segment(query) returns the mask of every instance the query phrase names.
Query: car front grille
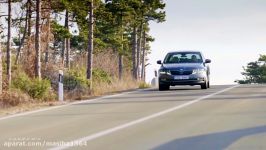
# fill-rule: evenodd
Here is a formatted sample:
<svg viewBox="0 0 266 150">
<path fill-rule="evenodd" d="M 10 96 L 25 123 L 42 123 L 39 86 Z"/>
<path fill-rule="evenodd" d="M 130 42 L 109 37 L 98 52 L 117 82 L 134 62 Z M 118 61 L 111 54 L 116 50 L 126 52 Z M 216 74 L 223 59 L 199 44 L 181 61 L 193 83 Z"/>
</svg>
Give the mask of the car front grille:
<svg viewBox="0 0 266 150">
<path fill-rule="evenodd" d="M 171 75 L 188 75 L 192 74 L 192 71 L 181 71 L 177 70 L 179 71 L 175 70 L 173 71 L 171 71 Z"/>
</svg>

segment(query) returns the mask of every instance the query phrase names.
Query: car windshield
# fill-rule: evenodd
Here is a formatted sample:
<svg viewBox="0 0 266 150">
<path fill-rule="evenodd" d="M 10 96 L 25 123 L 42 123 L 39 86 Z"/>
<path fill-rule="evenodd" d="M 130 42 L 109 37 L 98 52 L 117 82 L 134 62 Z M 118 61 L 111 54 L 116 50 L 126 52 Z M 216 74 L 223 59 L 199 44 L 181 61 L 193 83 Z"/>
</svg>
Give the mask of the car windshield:
<svg viewBox="0 0 266 150">
<path fill-rule="evenodd" d="M 172 63 L 202 63 L 203 61 L 200 53 L 198 52 L 176 52 L 174 53 L 168 53 L 166 57 L 165 58 L 164 62 L 165 64 Z"/>
</svg>

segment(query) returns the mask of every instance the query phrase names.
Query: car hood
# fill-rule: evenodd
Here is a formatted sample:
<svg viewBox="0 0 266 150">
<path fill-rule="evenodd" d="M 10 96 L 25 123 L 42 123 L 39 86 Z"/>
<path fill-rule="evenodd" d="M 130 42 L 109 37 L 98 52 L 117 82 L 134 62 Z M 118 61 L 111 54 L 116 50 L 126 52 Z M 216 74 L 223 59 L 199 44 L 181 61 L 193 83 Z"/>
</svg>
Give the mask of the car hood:
<svg viewBox="0 0 266 150">
<path fill-rule="evenodd" d="M 171 70 L 178 69 L 188 70 L 199 69 L 204 69 L 203 63 L 177 63 L 173 64 L 163 64 L 161 67 L 161 69 L 164 69 L 162 68 Z"/>
</svg>

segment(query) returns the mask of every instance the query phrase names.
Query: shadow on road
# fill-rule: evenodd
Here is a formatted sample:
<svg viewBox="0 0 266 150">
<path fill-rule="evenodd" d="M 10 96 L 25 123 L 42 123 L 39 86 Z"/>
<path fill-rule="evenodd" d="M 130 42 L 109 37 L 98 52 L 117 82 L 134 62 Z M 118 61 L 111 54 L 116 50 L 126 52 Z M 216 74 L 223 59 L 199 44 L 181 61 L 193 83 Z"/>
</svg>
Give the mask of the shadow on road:
<svg viewBox="0 0 266 150">
<path fill-rule="evenodd" d="M 249 128 L 243 129 L 216 133 L 191 137 L 179 139 L 174 140 L 155 148 L 152 149 L 155 150 L 182 150 L 186 149 L 191 150 L 222 150 L 227 148 L 236 141 L 241 138 L 257 134 L 265 133 L 266 131 L 266 126 L 257 126 L 259 127 Z M 266 148 L 265 146 L 264 149 Z"/>
<path fill-rule="evenodd" d="M 128 94 L 124 96 L 121 96 L 105 98 L 106 99 L 111 99 L 109 100 L 116 99 L 114 100 L 123 99 L 132 99 L 136 100 L 136 98 L 139 99 L 144 98 L 148 98 L 150 99 L 162 97 L 164 98 L 167 97 L 183 97 L 200 96 L 204 96 L 205 94 L 209 94 L 215 92 L 212 90 L 203 90 L 196 88 L 192 88 L 188 87 L 188 88 L 181 87 L 177 88 L 176 87 L 174 88 L 169 89 L 171 90 L 164 91 L 160 91 L 157 89 L 151 88 L 153 89 L 146 89 L 142 91 L 136 92 L 138 93 Z"/>
<path fill-rule="evenodd" d="M 137 103 L 151 103 L 166 102 L 191 101 L 195 99 L 196 98 L 208 95 L 216 92 L 216 88 L 207 90 L 203 90 L 196 87 L 192 87 L 188 86 L 184 87 L 181 87 L 177 86 L 179 87 L 174 87 L 174 88 L 167 91 L 158 91 L 158 89 L 148 89 L 134 93 L 126 94 L 126 95 L 103 98 L 102 101 L 83 103 L 73 104 L 76 105 L 86 105 L 105 104 L 116 104 Z"/>
<path fill-rule="evenodd" d="M 202 91 L 200 90 L 204 91 L 206 90 L 202 90 L 201 87 L 198 85 L 193 86 L 185 85 L 183 86 L 172 86 L 171 85 L 170 90 L 166 91 L 159 91 L 161 92 L 176 91 L 191 91 L 189 90 L 194 91 L 198 91 L 196 90 L 200 91 Z M 234 85 L 214 85 L 216 86 L 211 86 L 211 89 L 219 89 L 226 88 Z M 144 90 L 143 92 L 148 91 L 158 91 L 159 93 L 158 87 L 154 88 L 152 88 Z"/>
<path fill-rule="evenodd" d="M 171 87 L 169 90 L 165 91 L 160 91 L 160 92 L 175 91 L 180 91 L 195 90 L 201 90 L 200 87 L 196 87 L 188 88 L 181 87 L 175 88 L 177 87 Z M 144 90 L 147 91 L 159 91 L 158 88 L 151 88 L 153 89 Z"/>
</svg>

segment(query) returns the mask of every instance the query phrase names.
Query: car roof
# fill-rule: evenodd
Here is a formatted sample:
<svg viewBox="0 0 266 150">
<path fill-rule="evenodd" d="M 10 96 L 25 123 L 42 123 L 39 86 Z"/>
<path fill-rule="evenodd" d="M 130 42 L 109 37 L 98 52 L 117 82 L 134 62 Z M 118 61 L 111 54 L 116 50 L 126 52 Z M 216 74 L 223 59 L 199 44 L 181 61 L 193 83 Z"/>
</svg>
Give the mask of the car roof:
<svg viewBox="0 0 266 150">
<path fill-rule="evenodd" d="M 181 50 L 177 51 L 171 51 L 167 53 L 172 53 L 185 52 L 190 52 L 188 53 L 193 52 L 201 53 L 201 51 L 191 50 Z"/>
</svg>

